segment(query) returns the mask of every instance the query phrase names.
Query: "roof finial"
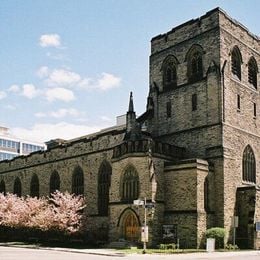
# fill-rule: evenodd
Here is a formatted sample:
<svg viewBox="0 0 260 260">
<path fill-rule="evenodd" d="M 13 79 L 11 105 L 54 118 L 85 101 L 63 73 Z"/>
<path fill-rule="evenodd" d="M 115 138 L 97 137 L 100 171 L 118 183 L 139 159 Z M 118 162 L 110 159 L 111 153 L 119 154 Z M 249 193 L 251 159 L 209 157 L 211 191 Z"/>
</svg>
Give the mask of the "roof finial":
<svg viewBox="0 0 260 260">
<path fill-rule="evenodd" d="M 128 112 L 134 112 L 133 98 L 133 95 L 131 90 L 130 94 L 129 107 Z"/>
</svg>

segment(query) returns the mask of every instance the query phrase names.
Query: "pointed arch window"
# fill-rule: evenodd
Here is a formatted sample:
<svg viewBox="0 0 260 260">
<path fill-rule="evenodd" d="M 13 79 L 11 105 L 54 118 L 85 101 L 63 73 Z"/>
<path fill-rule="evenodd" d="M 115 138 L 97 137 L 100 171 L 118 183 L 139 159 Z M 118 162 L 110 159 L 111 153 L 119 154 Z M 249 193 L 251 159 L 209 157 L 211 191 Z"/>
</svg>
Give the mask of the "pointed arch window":
<svg viewBox="0 0 260 260">
<path fill-rule="evenodd" d="M 190 82 L 194 82 L 199 80 L 203 78 L 203 51 L 202 47 L 198 45 L 195 45 L 191 47 L 186 56 L 187 64 L 187 73 L 188 81 Z"/>
<path fill-rule="evenodd" d="M 123 201 L 125 201 L 131 203 L 133 202 L 133 200 L 137 199 L 139 195 L 139 178 L 138 174 L 136 170 L 133 166 L 131 166 L 127 168 L 127 170 L 123 173 L 122 182 L 122 194 L 121 196 Z"/>
<path fill-rule="evenodd" d="M 3 193 L 5 196 L 6 192 L 6 189 L 4 180 L 3 179 L 0 183 L 0 193 Z"/>
<path fill-rule="evenodd" d="M 169 56 L 164 60 L 162 67 L 163 75 L 163 88 L 166 89 L 173 88 L 177 86 L 177 69 L 178 61 L 173 55 Z"/>
<path fill-rule="evenodd" d="M 79 166 L 77 166 L 74 170 L 72 177 L 72 193 L 74 193 L 76 195 L 84 195 L 84 174 L 82 168 Z"/>
<path fill-rule="evenodd" d="M 59 192 L 60 188 L 60 177 L 57 171 L 53 171 L 50 178 L 50 194 L 51 194 L 58 190 Z"/>
<path fill-rule="evenodd" d="M 177 77 L 176 64 L 175 66 L 172 62 L 168 64 L 167 65 L 164 71 L 164 76 L 163 80 L 164 84 L 164 88 L 168 88 L 173 87 L 177 85 Z"/>
<path fill-rule="evenodd" d="M 22 193 L 22 187 L 21 182 L 19 177 L 17 177 L 14 182 L 14 186 L 13 193 L 17 195 L 19 197 L 21 197 Z"/>
<path fill-rule="evenodd" d="M 202 76 L 202 55 L 198 52 L 197 52 L 193 54 L 191 61 L 191 74 L 194 75 Z"/>
<path fill-rule="evenodd" d="M 103 162 L 100 167 L 99 169 L 98 180 L 98 209 L 99 215 L 106 216 L 108 215 L 109 195 L 109 190 L 111 183 L 111 179 L 112 169 L 109 163 L 107 162 Z"/>
<path fill-rule="evenodd" d="M 243 153 L 243 161 L 242 165 L 243 165 L 242 173 L 242 177 L 243 181 L 254 183 L 256 183 L 256 165 L 255 156 L 253 151 L 251 147 L 248 145 L 245 149 Z"/>
<path fill-rule="evenodd" d="M 33 197 L 37 197 L 38 199 L 39 195 L 39 180 L 37 175 L 35 173 L 32 177 L 30 185 L 30 196 Z"/>
<path fill-rule="evenodd" d="M 241 80 L 241 70 L 242 58 L 239 48 L 236 46 L 235 46 L 232 51 L 231 54 L 231 68 L 233 75 L 237 76 L 238 79 Z"/>
<path fill-rule="evenodd" d="M 248 82 L 254 86 L 255 88 L 256 90 L 257 88 L 257 76 L 258 70 L 256 60 L 252 57 L 251 57 L 248 63 Z"/>
</svg>

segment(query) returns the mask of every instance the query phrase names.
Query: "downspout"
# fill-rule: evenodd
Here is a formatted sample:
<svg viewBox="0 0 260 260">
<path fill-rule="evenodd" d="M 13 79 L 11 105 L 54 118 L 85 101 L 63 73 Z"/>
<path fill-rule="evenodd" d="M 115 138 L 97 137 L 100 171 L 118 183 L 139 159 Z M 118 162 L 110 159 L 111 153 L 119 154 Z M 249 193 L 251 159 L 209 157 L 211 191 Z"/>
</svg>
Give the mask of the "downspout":
<svg viewBox="0 0 260 260">
<path fill-rule="evenodd" d="M 222 110 L 222 122 L 225 122 L 225 69 L 227 61 L 228 60 L 225 60 L 221 70 L 222 82 L 222 105 L 223 103 Z"/>
</svg>

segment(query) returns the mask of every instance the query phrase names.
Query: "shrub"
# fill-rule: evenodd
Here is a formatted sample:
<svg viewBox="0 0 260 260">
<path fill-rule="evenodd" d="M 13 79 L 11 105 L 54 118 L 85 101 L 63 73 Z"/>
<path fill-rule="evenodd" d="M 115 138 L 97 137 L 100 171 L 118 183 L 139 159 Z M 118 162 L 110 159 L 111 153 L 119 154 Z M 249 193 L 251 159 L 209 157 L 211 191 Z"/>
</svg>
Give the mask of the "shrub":
<svg viewBox="0 0 260 260">
<path fill-rule="evenodd" d="M 166 244 L 160 244 L 159 247 L 160 250 L 165 250 L 166 248 Z"/>
<path fill-rule="evenodd" d="M 171 243 L 169 244 L 161 244 L 159 245 L 159 249 L 163 250 L 167 250 L 170 249 L 175 250 L 176 248 L 176 244 L 175 243 Z"/>
<path fill-rule="evenodd" d="M 225 229 L 223 228 L 217 227 L 213 227 L 215 228 L 211 228 L 206 231 L 206 237 L 209 238 L 214 238 L 215 240 L 215 244 L 216 248 L 224 248 Z"/>
<path fill-rule="evenodd" d="M 224 247 L 228 250 L 237 250 L 240 248 L 236 245 L 230 244 L 228 244 Z"/>
</svg>

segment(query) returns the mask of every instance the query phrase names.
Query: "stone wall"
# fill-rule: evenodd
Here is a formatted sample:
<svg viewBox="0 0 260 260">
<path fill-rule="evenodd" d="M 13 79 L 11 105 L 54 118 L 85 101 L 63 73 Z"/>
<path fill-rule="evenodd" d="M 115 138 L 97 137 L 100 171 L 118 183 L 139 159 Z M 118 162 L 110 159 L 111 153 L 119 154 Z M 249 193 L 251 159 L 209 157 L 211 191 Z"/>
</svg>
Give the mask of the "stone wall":
<svg viewBox="0 0 260 260">
<path fill-rule="evenodd" d="M 144 225 L 144 209 L 133 205 L 133 201 L 126 203 L 121 200 L 121 187 L 120 185 L 122 176 L 128 166 L 133 166 L 138 173 L 140 186 L 139 198 L 143 200 L 146 198 L 147 202 L 151 203 L 153 196 L 151 174 L 149 166 L 151 158 L 145 154 L 142 156 L 136 154 L 132 154 L 125 158 L 113 160 L 113 174 L 111 182 L 110 197 L 110 241 L 118 240 L 122 235 L 122 218 L 124 213 L 127 209 L 133 211 L 138 218 L 140 225 Z M 162 175 L 163 165 L 163 160 L 157 158 L 153 158 L 157 183 L 156 188 L 156 194 L 154 197 L 160 203 L 155 203 L 155 208 L 147 211 L 147 221 L 149 228 L 150 243 L 156 243 L 161 237 L 161 232 L 160 232 L 163 221 L 164 208 L 162 199 L 164 198 L 163 183 L 164 179 Z"/>
<path fill-rule="evenodd" d="M 105 234 L 101 234 L 101 230 L 107 229 L 108 225 L 108 217 L 100 217 L 98 214 L 98 176 L 99 168 L 104 160 L 110 163 L 113 155 L 113 148 L 116 144 L 120 143 L 123 138 L 122 131 L 114 132 L 101 136 L 90 139 L 82 138 L 43 152 L 36 152 L 27 156 L 19 157 L 7 162 L 5 161 L 0 163 L 0 181 L 5 180 L 6 192 L 13 192 L 14 181 L 16 177 L 20 178 L 22 186 L 22 196 L 30 195 L 30 185 L 33 174 L 37 175 L 39 179 L 39 196 L 49 196 L 50 190 L 50 175 L 55 169 L 60 177 L 60 190 L 63 192 L 67 191 L 72 193 L 72 174 L 76 166 L 80 166 L 84 174 L 84 194 L 87 206 L 84 213 L 88 216 L 87 230 L 92 232 L 85 232 L 100 240 L 104 239 Z"/>
<path fill-rule="evenodd" d="M 260 162 L 259 158 L 260 154 L 260 130 L 259 109 L 260 105 L 259 78 L 258 72 L 258 89 L 248 82 L 248 60 L 253 56 L 256 60 L 259 68 L 260 56 L 260 45 L 259 38 L 253 35 L 242 25 L 229 18 L 228 19 L 226 14 L 220 13 L 220 27 L 221 65 L 226 61 L 226 65 L 223 74 L 223 83 L 224 101 L 223 105 L 224 117 L 223 135 L 224 157 L 224 225 L 229 234 L 229 240 L 232 236 L 231 223 L 232 216 L 235 214 L 234 210 L 235 206 L 236 192 L 237 187 L 250 186 L 255 184 L 243 182 L 242 177 L 242 168 L 243 152 L 246 146 L 250 145 L 254 151 L 256 162 L 256 184 L 260 184 Z M 241 80 L 232 74 L 231 65 L 231 53 L 234 46 L 238 47 L 241 53 L 242 58 L 241 69 Z M 240 95 L 240 109 L 237 108 L 237 95 Z M 257 110 L 257 116 L 254 118 L 254 103 L 256 104 Z"/>
<path fill-rule="evenodd" d="M 217 68 L 219 65 L 219 39 L 218 16 L 217 12 L 210 12 L 196 20 L 192 20 L 175 28 L 171 31 L 152 39 L 152 53 L 150 57 L 150 91 L 149 96 L 152 97 L 154 105 L 154 117 L 151 121 L 150 128 L 153 133 L 160 136 L 165 134 L 173 133 L 184 130 L 190 131 L 193 128 L 219 122 L 220 106 L 218 96 L 220 96 L 218 85 L 219 80 L 212 85 L 211 80 L 206 80 L 208 69 L 214 62 Z M 204 79 L 192 84 L 188 84 L 187 71 L 187 61 L 186 56 L 189 49 L 194 45 L 200 45 L 203 49 L 203 73 Z M 162 65 L 165 59 L 168 55 L 174 55 L 178 61 L 177 70 L 177 87 L 173 90 L 163 90 L 163 74 Z M 198 98 L 198 110 L 194 111 L 191 110 L 191 100 L 192 94 L 197 94 Z M 172 108 L 172 114 L 170 118 L 167 118 L 166 111 L 166 106 L 170 100 Z M 210 84 L 213 88 L 209 88 Z"/>
<path fill-rule="evenodd" d="M 178 232 L 178 237 L 183 245 L 184 247 L 188 240 L 190 244 L 185 246 L 197 247 L 201 247 L 205 245 L 205 234 L 207 227 L 211 227 L 212 222 L 208 223 L 207 221 L 211 221 L 207 218 L 207 210 L 214 210 L 214 186 L 213 182 L 214 178 L 214 174 L 209 172 L 208 162 L 201 160 L 187 160 L 179 163 L 170 165 L 165 168 L 165 181 L 168 185 L 165 185 L 165 197 L 171 196 L 171 199 L 165 201 L 165 224 L 177 224 Z M 209 178 L 209 185 L 207 194 L 208 198 L 209 209 L 205 209 L 205 183 L 206 177 Z"/>
</svg>

